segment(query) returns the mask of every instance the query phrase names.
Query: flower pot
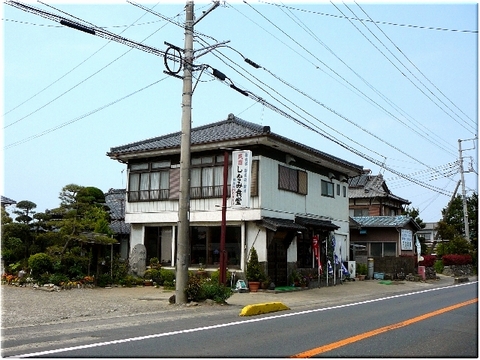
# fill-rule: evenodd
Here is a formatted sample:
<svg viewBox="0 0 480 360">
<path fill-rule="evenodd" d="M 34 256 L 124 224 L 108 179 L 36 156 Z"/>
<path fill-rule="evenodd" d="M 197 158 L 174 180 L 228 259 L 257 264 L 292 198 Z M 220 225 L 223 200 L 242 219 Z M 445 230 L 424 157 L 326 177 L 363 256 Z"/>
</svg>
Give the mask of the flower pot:
<svg viewBox="0 0 480 360">
<path fill-rule="evenodd" d="M 260 284 L 260 282 L 253 281 L 249 281 L 248 283 L 249 289 L 251 292 L 257 292 L 259 288 Z"/>
</svg>

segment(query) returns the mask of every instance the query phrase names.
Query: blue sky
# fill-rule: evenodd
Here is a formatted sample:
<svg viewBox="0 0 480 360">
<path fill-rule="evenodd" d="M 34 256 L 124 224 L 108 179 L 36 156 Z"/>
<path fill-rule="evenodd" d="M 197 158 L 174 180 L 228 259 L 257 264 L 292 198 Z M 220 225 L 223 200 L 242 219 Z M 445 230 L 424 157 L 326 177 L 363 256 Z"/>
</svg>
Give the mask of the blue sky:
<svg viewBox="0 0 480 360">
<path fill-rule="evenodd" d="M 272 131 L 382 174 L 393 194 L 409 200 L 424 221 L 438 221 L 460 178 L 458 167 L 458 140 L 476 139 L 478 120 L 477 64 L 478 10 L 475 2 L 454 3 L 356 3 L 296 2 L 224 1 L 195 26 L 198 38 L 194 49 L 225 41 L 230 43 L 198 58 L 195 63 L 210 65 L 203 73 L 196 72 L 192 114 L 192 127 L 223 120 L 231 113 L 248 121 L 270 126 Z M 4 4 L 2 19 L 4 96 L 3 101 L 3 181 L 1 194 L 17 201 L 28 200 L 35 202 L 39 212 L 59 206 L 58 194 L 65 185 L 72 183 L 84 186 L 95 186 L 105 191 L 126 186 L 125 166 L 105 156 L 110 148 L 181 130 L 182 80 L 164 74 L 164 58 L 62 26 L 58 23 Z M 184 1 L 141 3 L 164 17 L 158 16 L 126 2 L 73 3 L 47 2 L 57 9 L 35 2 L 28 2 L 32 6 L 66 17 L 66 13 L 134 41 L 165 50 L 165 41 L 184 47 Z M 472 165 L 474 172 L 465 173 L 467 196 L 478 189 L 478 141 L 461 141 L 466 171 Z M 233 90 L 211 76 L 211 67 L 220 70 L 239 88 L 247 90 L 288 114 L 288 118 Z M 195 13 L 198 17 L 212 5 L 210 1 L 195 1 Z M 243 61 L 242 55 L 261 65 L 260 70 L 251 67 Z M 293 121 L 290 117 L 315 128 L 316 133 Z"/>
</svg>

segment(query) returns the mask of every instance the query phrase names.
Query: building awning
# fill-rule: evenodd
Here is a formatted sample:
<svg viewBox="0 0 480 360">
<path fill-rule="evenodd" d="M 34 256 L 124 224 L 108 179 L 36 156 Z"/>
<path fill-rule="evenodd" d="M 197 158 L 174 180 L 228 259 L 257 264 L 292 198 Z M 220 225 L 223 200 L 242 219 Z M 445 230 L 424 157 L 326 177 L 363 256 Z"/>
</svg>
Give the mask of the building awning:
<svg viewBox="0 0 480 360">
<path fill-rule="evenodd" d="M 296 216 L 295 219 L 295 223 L 302 225 L 306 227 L 312 227 L 318 229 L 332 231 L 339 229 L 340 227 L 332 223 L 331 221 L 327 220 L 323 220 Z"/>
<path fill-rule="evenodd" d="M 277 218 L 266 217 L 262 217 L 261 225 L 270 230 L 275 231 L 282 229 L 292 230 L 299 231 L 303 231 L 308 230 L 303 226 L 293 221 L 293 220 Z"/>
</svg>

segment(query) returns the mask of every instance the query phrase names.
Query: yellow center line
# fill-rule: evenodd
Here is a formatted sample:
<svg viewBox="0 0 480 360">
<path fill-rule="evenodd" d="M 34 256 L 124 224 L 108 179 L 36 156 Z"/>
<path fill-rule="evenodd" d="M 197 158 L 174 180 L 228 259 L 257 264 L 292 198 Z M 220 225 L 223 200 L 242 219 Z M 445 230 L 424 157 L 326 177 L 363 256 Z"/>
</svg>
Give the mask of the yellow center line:
<svg viewBox="0 0 480 360">
<path fill-rule="evenodd" d="M 425 314 L 394 324 L 389 325 L 376 329 L 351 337 L 316 348 L 291 356 L 291 358 L 308 358 L 319 354 L 324 353 L 349 344 L 386 332 L 392 330 L 407 326 L 434 316 L 465 306 L 478 302 L 478 297 L 467 301 L 450 306 Z"/>
</svg>

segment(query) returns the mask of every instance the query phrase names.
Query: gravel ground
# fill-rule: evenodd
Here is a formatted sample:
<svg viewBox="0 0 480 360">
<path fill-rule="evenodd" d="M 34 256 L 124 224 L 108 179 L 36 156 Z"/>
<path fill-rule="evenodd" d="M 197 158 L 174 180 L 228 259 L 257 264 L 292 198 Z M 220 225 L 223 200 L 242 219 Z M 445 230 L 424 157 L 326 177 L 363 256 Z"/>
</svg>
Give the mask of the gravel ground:
<svg viewBox="0 0 480 360">
<path fill-rule="evenodd" d="M 219 304 L 212 308 L 212 302 L 186 305 L 171 305 L 168 300 L 175 292 L 171 290 L 147 286 L 127 288 L 121 287 L 76 289 L 56 291 L 47 291 L 30 287 L 19 287 L 8 285 L 1 285 L 2 312 L 1 323 L 2 329 L 16 327 L 55 323 L 77 322 L 92 319 L 102 319 L 135 315 L 140 314 L 155 314 L 167 312 L 174 316 L 193 315 L 198 312 L 213 311 L 221 309 Z M 381 285 L 377 280 L 350 282 L 343 285 L 295 292 L 278 294 L 265 292 L 251 293 L 235 293 L 227 300 L 228 308 L 222 306 L 223 310 L 229 309 L 239 311 L 248 304 L 281 301 L 293 309 L 299 309 L 305 306 L 311 306 L 333 304 L 350 301 L 363 300 L 371 297 L 388 295 L 392 293 L 414 291 L 440 286 L 453 285 L 453 277 L 440 276 L 439 280 L 423 282 L 400 282 L 395 285 Z M 469 281 L 477 281 L 477 276 L 472 276 Z M 189 311 L 185 312 L 185 306 L 189 306 Z"/>
<path fill-rule="evenodd" d="M 1 285 L 2 310 L 1 315 L 2 328 L 25 326 L 32 326 L 40 324 L 55 323 L 66 321 L 84 320 L 88 318 L 97 318 L 119 316 L 155 312 L 163 310 L 174 310 L 175 306 L 170 304 L 168 300 L 174 291 L 166 291 L 161 288 L 149 287 L 140 287 L 126 288 L 118 287 L 108 288 L 76 289 L 56 291 L 48 291 L 26 287 L 19 287 L 7 285 Z"/>
</svg>

